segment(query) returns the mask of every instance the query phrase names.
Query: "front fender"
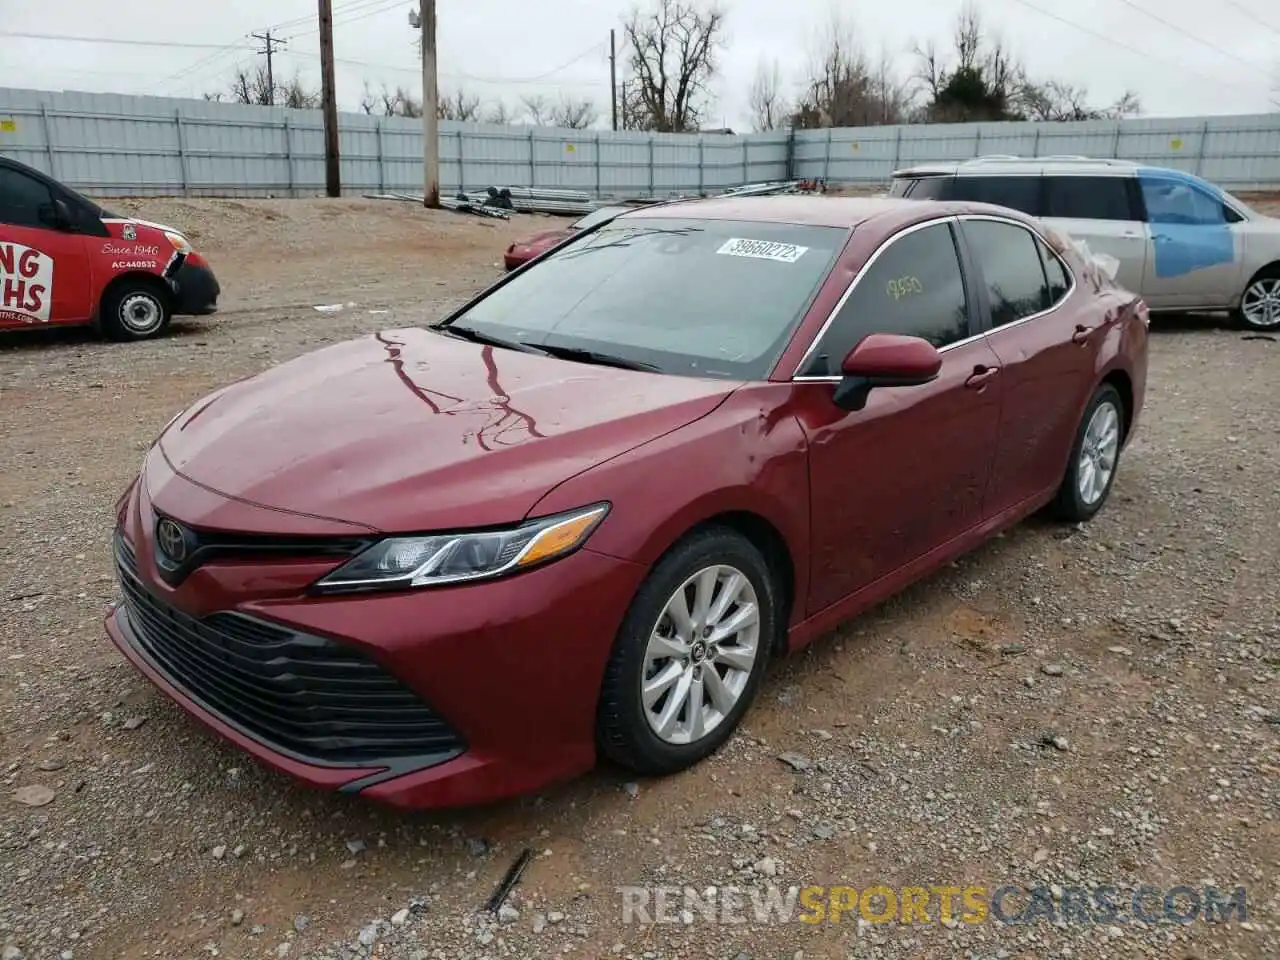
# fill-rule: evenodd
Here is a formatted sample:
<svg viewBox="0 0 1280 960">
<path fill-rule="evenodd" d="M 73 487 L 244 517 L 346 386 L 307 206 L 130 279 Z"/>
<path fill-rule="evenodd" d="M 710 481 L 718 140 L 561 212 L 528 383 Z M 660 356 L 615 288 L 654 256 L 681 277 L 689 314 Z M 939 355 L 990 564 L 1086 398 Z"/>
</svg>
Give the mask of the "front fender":
<svg viewBox="0 0 1280 960">
<path fill-rule="evenodd" d="M 650 567 L 689 530 L 708 520 L 727 513 L 749 513 L 773 526 L 788 550 L 794 575 L 792 620 L 803 610 L 808 588 L 810 510 L 807 439 L 795 418 L 784 410 L 792 385 L 760 383 L 742 388 L 708 416 L 584 472 L 548 492 L 530 512 L 542 516 L 604 499 L 612 504 L 611 512 L 590 538 L 591 550 Z"/>
</svg>

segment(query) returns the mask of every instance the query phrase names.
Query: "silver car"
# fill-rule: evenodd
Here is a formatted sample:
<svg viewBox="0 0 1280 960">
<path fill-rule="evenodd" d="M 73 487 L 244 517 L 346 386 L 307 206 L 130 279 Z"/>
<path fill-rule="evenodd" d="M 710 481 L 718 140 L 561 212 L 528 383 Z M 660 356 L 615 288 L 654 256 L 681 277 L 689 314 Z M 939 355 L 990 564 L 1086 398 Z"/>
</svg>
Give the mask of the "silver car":
<svg viewBox="0 0 1280 960">
<path fill-rule="evenodd" d="M 961 200 L 999 204 L 1036 216 L 1097 252 L 1118 260 L 1117 282 L 1143 296 L 1152 311 L 1230 311 L 1240 325 L 1253 330 L 1280 330 L 1280 220 L 1265 216 L 1209 182 L 1185 172 L 1119 160 L 1078 157 L 985 157 L 958 163 L 924 165 L 894 172 L 890 195 L 915 199 Z"/>
</svg>

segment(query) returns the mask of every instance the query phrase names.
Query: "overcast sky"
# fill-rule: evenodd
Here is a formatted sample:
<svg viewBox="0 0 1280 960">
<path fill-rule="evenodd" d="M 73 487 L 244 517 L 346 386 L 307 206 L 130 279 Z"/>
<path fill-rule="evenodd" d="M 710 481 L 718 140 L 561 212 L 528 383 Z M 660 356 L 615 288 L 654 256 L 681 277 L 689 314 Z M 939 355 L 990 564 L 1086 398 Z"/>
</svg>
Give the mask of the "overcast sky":
<svg viewBox="0 0 1280 960">
<path fill-rule="evenodd" d="M 988 28 L 997 31 L 1037 78 L 1059 78 L 1088 88 L 1092 102 L 1111 102 L 1127 88 L 1137 91 L 1148 116 L 1265 112 L 1280 98 L 1280 6 L 1268 0 L 980 0 L 979 9 Z M 0 32 L 59 34 L 187 44 L 227 45 L 226 49 L 71 42 L 3 37 L 0 85 L 191 97 L 226 87 L 234 67 L 257 62 L 245 35 L 273 27 L 290 42 L 276 62 L 277 75 L 298 72 L 310 83 L 318 85 L 319 67 L 315 0 L 224 0 L 164 4 L 149 0 L 0 0 Z M 608 122 L 608 36 L 630 7 L 630 0 L 437 0 L 441 86 L 517 106 L 521 95 L 566 93 L 595 99 L 603 122 Z M 748 129 L 747 95 L 758 62 L 776 58 L 789 85 L 799 86 L 816 31 L 830 18 L 833 0 L 722 0 L 728 27 L 709 125 Z M 414 37 L 406 19 L 417 0 L 334 0 L 338 95 L 341 109 L 357 109 L 364 83 L 421 89 Z M 910 73 L 912 43 L 946 42 L 960 0 L 897 0 L 880 6 L 842 2 L 869 55 L 887 49 L 904 75 Z M 1076 27 L 1032 9 L 1047 10 Z"/>
</svg>

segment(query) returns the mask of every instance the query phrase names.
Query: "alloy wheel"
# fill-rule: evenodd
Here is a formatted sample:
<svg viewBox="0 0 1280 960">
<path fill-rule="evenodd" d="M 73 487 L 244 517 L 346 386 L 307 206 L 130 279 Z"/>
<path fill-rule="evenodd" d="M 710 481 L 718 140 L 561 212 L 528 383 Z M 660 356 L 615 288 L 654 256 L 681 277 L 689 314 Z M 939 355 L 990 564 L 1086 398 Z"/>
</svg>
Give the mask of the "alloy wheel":
<svg viewBox="0 0 1280 960">
<path fill-rule="evenodd" d="M 1111 401 L 1104 401 L 1095 408 L 1085 432 L 1081 445 L 1077 474 L 1078 492 L 1083 503 L 1090 507 L 1099 502 L 1106 493 L 1114 472 L 1118 455 L 1120 439 L 1120 418 L 1118 408 Z"/>
<path fill-rule="evenodd" d="M 1241 300 L 1240 313 L 1249 325 L 1265 329 L 1280 325 L 1280 278 L 1272 277 L 1265 277 L 1255 281 L 1246 290 Z"/>
<path fill-rule="evenodd" d="M 694 573 L 671 595 L 652 630 L 646 646 L 641 677 L 641 700 L 651 731 L 668 744 L 692 744 L 702 739 L 724 722 L 746 690 L 760 652 L 760 613 L 757 595 L 748 576 L 731 565 L 713 565 Z"/>
</svg>

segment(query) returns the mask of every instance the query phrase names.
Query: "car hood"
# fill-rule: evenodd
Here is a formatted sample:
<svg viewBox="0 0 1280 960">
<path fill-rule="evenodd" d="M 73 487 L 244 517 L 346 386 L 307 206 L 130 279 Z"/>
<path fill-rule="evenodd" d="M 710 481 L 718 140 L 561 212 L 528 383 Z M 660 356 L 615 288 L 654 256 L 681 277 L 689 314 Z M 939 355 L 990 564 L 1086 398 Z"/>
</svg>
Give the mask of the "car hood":
<svg viewBox="0 0 1280 960">
<path fill-rule="evenodd" d="M 171 423 L 157 442 L 170 467 L 188 480 L 226 497 L 299 515 L 359 524 L 380 532 L 408 532 L 510 523 L 522 519 L 548 490 L 584 470 L 707 415 L 740 384 L 588 365 L 466 342 L 421 328 L 384 332 L 316 351 L 234 384 L 193 405 Z"/>
</svg>

